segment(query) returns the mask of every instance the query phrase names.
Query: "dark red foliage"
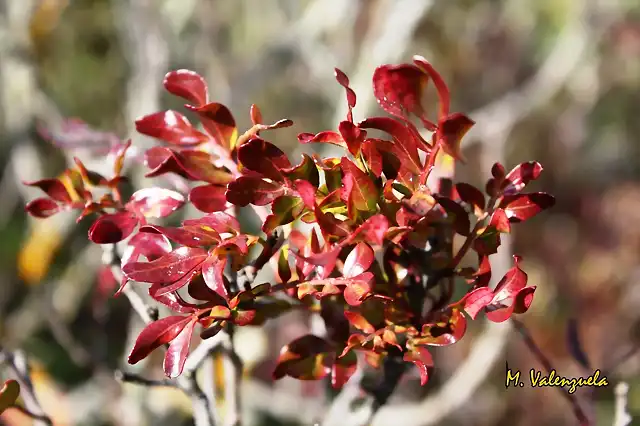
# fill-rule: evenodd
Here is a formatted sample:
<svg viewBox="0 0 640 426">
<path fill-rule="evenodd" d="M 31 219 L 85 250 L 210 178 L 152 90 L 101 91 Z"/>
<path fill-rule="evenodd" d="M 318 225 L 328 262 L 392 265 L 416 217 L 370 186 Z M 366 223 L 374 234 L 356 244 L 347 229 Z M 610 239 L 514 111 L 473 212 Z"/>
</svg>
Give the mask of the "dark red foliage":
<svg viewBox="0 0 640 426">
<path fill-rule="evenodd" d="M 464 182 L 446 182 L 433 189 L 426 184 L 439 152 L 462 161 L 461 140 L 475 122 L 461 112 L 452 112 L 449 88 L 440 74 L 423 57 L 415 56 L 412 64 L 382 65 L 373 74 L 373 94 L 388 116 L 369 117 L 355 124 L 352 116 L 357 101 L 346 74 L 335 68 L 335 79 L 345 89 L 348 114 L 334 129 L 297 135 L 300 143 L 329 143 L 343 148 L 344 154 L 334 159 L 306 155 L 295 165 L 277 145 L 264 139 L 260 133 L 293 125 L 290 119 L 264 125 L 261 110 L 253 104 L 249 112 L 252 126 L 241 134 L 228 107 L 211 101 L 205 80 L 192 70 L 168 72 L 163 83 L 167 91 L 188 101 L 185 105 L 201 123 L 202 129 L 175 110 L 152 113 L 136 121 L 137 131 L 164 142 L 143 152 L 148 178 L 172 173 L 194 184 L 181 192 L 158 187 L 140 188 L 127 200 L 120 193 L 126 154 L 132 143 L 108 142 L 114 177 L 109 178 L 87 169 L 80 160 L 60 178 L 24 183 L 40 189 L 46 196 L 27 203 L 26 210 L 35 217 L 47 217 L 63 211 L 78 210 L 79 219 L 94 216 L 88 237 L 97 244 L 122 243 L 120 293 L 129 280 L 149 284 L 149 296 L 179 314 L 150 323 L 140 334 L 128 359 L 133 365 L 161 346 L 168 345 L 163 367 L 169 378 L 181 374 L 196 326 L 202 339 L 209 338 L 229 326 L 259 325 L 297 306 L 318 308 L 327 328 L 327 336 L 304 335 L 283 347 L 272 377 L 289 376 L 308 381 L 330 376 L 333 387 L 341 387 L 357 369 L 356 351 L 364 353 L 367 363 L 378 368 L 385 357 L 397 356 L 416 365 L 424 385 L 434 362 L 428 347 L 453 345 L 465 336 L 468 321 L 484 314 L 490 321 L 501 322 L 530 309 L 536 287 L 527 285 L 527 275 L 520 267 L 520 257 L 494 288 L 489 287 L 492 274 L 489 256 L 498 250 L 501 233 L 553 206 L 555 198 L 543 192 L 524 192 L 526 186 L 539 177 L 543 167 L 536 162 L 521 163 L 508 172 L 497 162 L 483 190 Z M 233 215 L 236 208 L 250 205 L 261 213 L 263 235 L 246 235 Z M 240 285 L 239 275 L 257 272 L 272 260 L 278 274 L 274 283 Z M 172 216 L 188 202 L 206 215 L 182 221 L 179 226 L 168 226 L 154 221 Z M 450 271 L 465 287 L 464 297 L 452 301 L 455 282 L 432 271 Z M 283 226 L 298 221 L 318 225 L 308 236 L 296 230 L 287 233 Z M 437 109 L 423 106 L 423 91 L 431 83 L 437 94 Z M 456 234 L 467 239 L 457 254 L 450 245 L 432 243 Z M 459 267 L 468 250 L 477 252 L 478 267 Z M 75 122 L 70 132 L 93 135 L 86 126 Z M 425 141 L 415 121 L 432 135 Z M 370 129 L 382 131 L 383 138 L 370 138 Z M 76 140 L 60 144 L 77 148 Z M 415 307 L 433 305 L 426 313 Z M 289 298 L 273 298 L 279 291 Z M 106 195 L 93 195 L 97 187 Z M 196 302 L 186 302 L 186 293 Z"/>
</svg>

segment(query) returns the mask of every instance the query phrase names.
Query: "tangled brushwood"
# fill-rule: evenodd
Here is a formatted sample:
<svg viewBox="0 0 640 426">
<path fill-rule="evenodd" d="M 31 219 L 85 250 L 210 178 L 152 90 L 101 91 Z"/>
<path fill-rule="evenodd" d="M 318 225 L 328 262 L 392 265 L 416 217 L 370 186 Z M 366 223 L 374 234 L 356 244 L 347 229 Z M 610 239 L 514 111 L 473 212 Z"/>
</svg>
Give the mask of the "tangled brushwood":
<svg viewBox="0 0 640 426">
<path fill-rule="evenodd" d="M 146 115 L 135 122 L 138 132 L 162 141 L 139 158 L 149 170 L 147 177 L 167 177 L 189 183 L 172 189 L 153 187 L 138 189 L 128 199 L 124 193 L 124 165 L 131 157 L 131 141 L 112 144 L 107 159 L 112 162 L 113 176 L 109 178 L 87 169 L 80 159 L 59 178 L 26 183 L 42 189 L 48 196 L 31 201 L 26 208 L 32 216 L 43 218 L 68 210 L 81 211 L 78 221 L 93 216 L 88 239 L 97 244 L 123 246 L 116 273 L 123 277 L 117 295 L 128 285 L 150 284 L 148 295 L 176 313 L 153 322 L 141 331 L 127 361 L 135 365 L 160 346 L 169 344 L 163 364 L 167 377 L 181 375 L 196 326 L 203 340 L 231 327 L 260 325 L 291 310 L 302 309 L 321 314 L 327 329 L 326 336 L 304 335 L 282 348 L 272 377 L 278 379 L 287 376 L 309 381 L 330 376 L 333 387 L 341 387 L 356 370 L 358 350 L 373 368 L 392 357 L 416 364 L 424 385 L 433 362 L 429 347 L 453 345 L 464 336 L 468 320 L 482 315 L 498 323 L 529 310 L 536 286 L 527 286 L 527 274 L 519 267 L 519 257 L 493 290 L 488 286 L 492 274 L 489 256 L 497 251 L 502 233 L 510 233 L 512 224 L 524 221 L 555 204 L 552 196 L 543 192 L 523 193 L 528 183 L 539 176 L 543 168 L 536 162 L 521 163 L 508 172 L 496 162 L 484 189 L 443 177 L 436 186 L 426 184 L 440 157 L 461 162 L 460 141 L 475 122 L 463 114 L 450 112 L 450 92 L 442 78 L 423 57 L 415 56 L 412 64 L 379 66 L 373 74 L 373 90 L 378 103 L 390 116 L 371 117 L 355 123 L 352 114 L 357 99 L 345 74 L 336 68 L 336 81 L 345 88 L 348 113 L 335 131 L 298 134 L 299 143 L 330 143 L 344 149 L 342 158 L 323 158 L 303 154 L 300 164 L 292 164 L 285 153 L 262 136 L 294 124 L 288 119 L 265 125 L 257 105 L 249 110 L 253 126 L 240 135 L 231 112 L 222 104 L 211 102 L 205 80 L 193 71 L 181 70 L 168 73 L 163 82 L 167 91 L 186 100 L 185 108 L 200 120 L 203 131 L 196 129 L 184 115 L 172 110 Z M 244 234 L 236 217 L 240 207 L 249 206 L 261 217 L 263 235 Z M 199 218 L 184 220 L 180 226 L 172 227 L 156 224 L 188 203 L 204 214 Z M 430 81 L 438 96 L 437 120 L 430 120 L 420 98 Z M 254 282 L 257 272 L 272 265 L 274 283 Z M 471 249 L 477 253 L 478 267 L 461 267 L 461 260 Z M 310 235 L 286 226 L 299 221 L 312 225 Z M 465 238 L 459 249 L 453 247 L 455 233 Z M 426 130 L 424 139 L 414 121 Z M 385 137 L 369 137 L 374 132 Z"/>
</svg>

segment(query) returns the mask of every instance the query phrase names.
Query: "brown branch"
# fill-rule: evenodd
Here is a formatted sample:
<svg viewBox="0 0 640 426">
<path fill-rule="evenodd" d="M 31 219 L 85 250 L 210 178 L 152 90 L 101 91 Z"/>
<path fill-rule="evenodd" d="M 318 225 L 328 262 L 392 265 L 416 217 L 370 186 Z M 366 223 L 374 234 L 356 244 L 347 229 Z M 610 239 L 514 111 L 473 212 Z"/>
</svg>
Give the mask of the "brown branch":
<svg viewBox="0 0 640 426">
<path fill-rule="evenodd" d="M 522 337 L 524 342 L 548 373 L 550 374 L 552 370 L 555 370 L 549 359 L 535 342 L 530 333 L 524 324 L 515 318 L 510 318 L 515 327 Z M 556 387 L 571 405 L 575 415 L 582 425 L 592 424 L 588 417 L 579 403 L 575 394 L 569 393 L 565 387 Z"/>
<path fill-rule="evenodd" d="M 52 425 L 51 419 L 45 415 L 39 415 L 32 412 L 23 406 L 19 404 L 13 404 L 8 408 L 12 408 L 33 419 L 34 420 L 46 423 Z"/>
<path fill-rule="evenodd" d="M 199 351 L 197 360 L 189 361 L 190 356 L 186 362 L 191 366 L 189 370 L 183 372 L 175 381 L 175 386 L 181 390 L 191 398 L 196 426 L 215 426 L 216 422 L 213 416 L 212 402 L 208 398 L 199 385 L 196 378 L 197 368 L 200 364 L 200 357 L 205 357 L 211 353 L 215 348 L 214 342 L 207 343 L 207 347 L 210 351 L 205 352 Z M 129 286 L 125 286 L 123 293 L 128 299 L 137 315 L 147 324 L 157 320 L 157 309 L 147 305 L 137 292 Z M 103 263 L 112 266 L 112 271 L 117 281 L 121 282 L 122 278 L 122 274 L 117 256 L 115 252 L 115 245 L 103 245 Z M 121 377 L 135 377 L 130 373 L 122 372 L 117 374 Z M 146 382 L 139 380 L 133 383 L 149 386 L 150 381 Z"/>
</svg>

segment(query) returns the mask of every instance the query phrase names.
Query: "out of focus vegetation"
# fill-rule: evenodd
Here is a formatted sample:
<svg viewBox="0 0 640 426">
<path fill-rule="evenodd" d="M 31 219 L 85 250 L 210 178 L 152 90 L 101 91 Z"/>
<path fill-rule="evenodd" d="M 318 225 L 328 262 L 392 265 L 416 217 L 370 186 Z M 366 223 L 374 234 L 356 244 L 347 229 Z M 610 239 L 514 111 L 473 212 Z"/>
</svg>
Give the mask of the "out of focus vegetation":
<svg viewBox="0 0 640 426">
<path fill-rule="evenodd" d="M 126 300 L 111 298 L 115 288 L 98 280 L 100 253 L 89 246 L 85 224 L 71 226 L 72 217 L 36 223 L 26 217 L 22 206 L 36 194 L 19 183 L 59 173 L 68 159 L 40 135 L 38 128 L 59 128 L 62 117 L 77 117 L 97 129 L 145 144 L 144 138 L 132 132 L 133 120 L 140 115 L 181 104 L 162 93 L 162 76 L 171 69 L 190 67 L 207 78 L 212 98 L 228 105 L 243 128 L 249 124 L 249 105 L 258 103 L 267 122 L 290 117 L 297 125 L 278 132 L 274 142 L 293 156 L 300 156 L 295 133 L 335 128 L 344 101 L 340 87 L 333 79 L 334 65 L 347 72 L 359 97 L 356 120 L 375 107 L 369 79 L 376 64 L 406 61 L 418 53 L 433 62 L 452 88 L 454 106 L 479 122 L 463 144 L 469 164 L 457 173 L 478 184 L 487 175 L 487 161 L 502 161 L 508 167 L 534 158 L 546 167 L 535 187 L 555 195 L 556 207 L 516 230 L 511 250 L 523 256 L 530 283 L 538 286 L 532 310 L 523 317 L 537 342 L 563 376 L 587 375 L 573 359 L 567 340 L 567 323 L 574 319 L 591 367 L 603 369 L 614 384 L 623 379 L 630 385 L 629 412 L 640 416 L 640 258 L 640 5 L 635 0 L 412 0 L 243 0 L 4 0 L 0 7 L 0 341 L 4 347 L 25 349 L 35 367 L 32 375 L 44 409 L 60 425 L 188 425 L 189 403 L 171 390 L 138 388 L 113 381 L 111 370 L 122 366 L 131 343 L 130 328 L 141 326 L 131 318 Z M 493 367 L 485 383 L 462 408 L 446 416 L 441 425 L 505 425 L 574 424 L 570 408 L 555 388 L 505 390 L 502 360 Z M 270 326 L 265 333 L 247 336 L 243 352 L 257 381 L 264 377 L 280 347 L 305 325 Z M 613 424 L 613 386 L 605 389 L 577 391 L 590 411 L 594 409 L 600 424 Z M 448 351 L 426 392 L 444 382 L 471 349 L 472 337 Z M 504 358 L 512 368 L 541 368 L 517 335 L 511 335 Z M 282 425 L 296 417 L 279 410 L 264 417 L 262 424 Z M 30 424 L 20 412 L 8 410 L 0 418 L 5 425 Z M 151 375 L 161 374 L 157 357 L 142 367 Z M 267 411 L 269 403 L 248 401 L 249 408 Z M 308 388 L 286 382 L 287 390 L 296 395 Z M 270 400 L 270 394 L 251 396 Z"/>
</svg>

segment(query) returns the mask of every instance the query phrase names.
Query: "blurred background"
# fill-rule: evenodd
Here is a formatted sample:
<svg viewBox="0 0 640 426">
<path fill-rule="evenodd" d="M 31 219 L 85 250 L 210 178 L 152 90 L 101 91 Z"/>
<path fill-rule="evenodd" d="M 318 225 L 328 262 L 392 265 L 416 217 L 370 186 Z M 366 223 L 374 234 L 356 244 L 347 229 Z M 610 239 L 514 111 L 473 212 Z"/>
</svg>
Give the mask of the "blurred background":
<svg viewBox="0 0 640 426">
<path fill-rule="evenodd" d="M 579 390 L 575 396 L 600 425 L 614 425 L 615 385 L 624 380 L 629 386 L 628 411 L 640 419 L 640 118 L 640 4 L 631 0 L 0 0 L 0 343 L 6 350 L 23 350 L 31 364 L 36 395 L 55 425 L 192 425 L 189 400 L 176 390 L 117 383 L 112 371 L 125 367 L 126 355 L 142 326 L 124 298 L 113 299 L 114 285 L 100 274 L 101 250 L 87 241 L 87 222 L 74 226 L 75 216 L 62 214 L 37 222 L 24 214 L 24 204 L 40 194 L 19 182 L 59 175 L 72 158 L 43 137 L 43 128 L 69 143 L 131 138 L 138 150 L 151 143 L 133 131 L 134 118 L 170 107 L 183 111 L 180 101 L 164 93 L 161 82 L 166 71 L 189 67 L 206 77 L 211 98 L 230 107 L 241 130 L 249 127 L 249 106 L 259 105 L 268 123 L 287 117 L 296 123 L 267 137 L 297 160 L 300 155 L 296 133 L 334 129 L 345 114 L 344 90 L 334 81 L 333 66 L 345 70 L 358 97 L 355 120 L 379 112 L 371 88 L 371 75 L 377 64 L 410 62 L 413 54 L 425 56 L 439 71 L 451 87 L 453 110 L 466 113 L 477 122 L 462 144 L 468 163 L 456 169 L 458 179 L 482 185 L 494 160 L 503 162 L 508 169 L 523 161 L 538 160 L 546 168 L 533 189 L 554 193 L 558 204 L 551 210 L 518 227 L 498 257 L 510 263 L 508 250 L 522 255 L 530 284 L 539 286 L 532 309 L 521 318 L 561 376 L 587 376 L 598 367 L 609 378 L 610 387 Z M 410 409 L 387 410 L 378 424 L 501 425 L 577 424 L 567 401 L 556 388 L 505 388 L 505 361 L 528 377 L 529 368 L 543 368 L 508 323 L 492 326 L 476 321 L 463 341 L 435 353 L 437 367 L 427 387 L 420 390 L 411 374 L 391 402 L 410 404 Z M 237 338 L 247 368 L 243 399 L 248 425 L 311 425 L 326 411 L 323 389 L 286 379 L 273 386 L 266 379 L 281 346 L 307 329 L 299 318 L 287 316 L 262 329 L 247 329 Z M 127 369 L 160 379 L 162 353 Z M 66 134 L 63 119 L 76 117 L 89 125 L 73 140 Z M 2 425 L 30 425 L 32 420 L 11 409 L 0 416 Z M 74 153 L 99 171 L 102 155 L 87 151 Z M 574 359 L 579 345 L 589 361 L 587 370 Z M 211 364 L 202 373 L 206 375 L 220 366 Z"/>
</svg>

